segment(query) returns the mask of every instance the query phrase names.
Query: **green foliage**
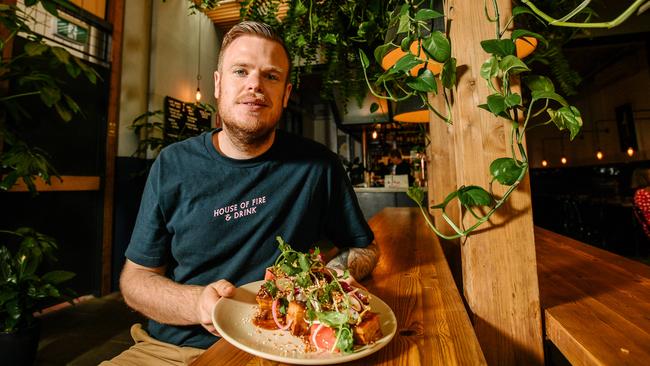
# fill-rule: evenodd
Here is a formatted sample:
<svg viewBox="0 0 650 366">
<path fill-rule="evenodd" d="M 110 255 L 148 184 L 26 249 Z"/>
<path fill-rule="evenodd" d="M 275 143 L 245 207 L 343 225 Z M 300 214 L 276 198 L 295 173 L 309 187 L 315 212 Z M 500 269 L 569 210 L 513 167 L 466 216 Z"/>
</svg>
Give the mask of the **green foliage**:
<svg viewBox="0 0 650 366">
<path fill-rule="evenodd" d="M 208 127 L 199 126 L 198 132 L 188 130 L 184 127 L 178 135 L 172 136 L 165 133 L 164 112 L 161 110 L 148 111 L 136 117 L 132 122 L 130 127 L 134 132 L 138 139 L 138 146 L 133 155 L 140 157 L 146 157 L 148 151 L 152 151 L 157 154 L 163 148 L 175 142 L 181 141 L 187 138 L 201 133 L 208 130 Z M 201 103 L 195 103 L 193 108 L 201 108 L 213 113 L 217 110 L 209 104 Z"/>
<path fill-rule="evenodd" d="M 524 133 L 531 128 L 528 124 L 532 117 L 546 114 L 550 119 L 542 124 L 554 123 L 559 130 L 569 130 L 571 140 L 579 133 L 582 123 L 579 111 L 556 92 L 552 81 L 549 77 L 528 74 L 531 70 L 528 64 L 517 58 L 515 40 L 524 36 L 537 38 L 542 45 L 548 44 L 545 36 L 536 32 L 520 28 L 513 32 L 510 38 L 502 38 L 507 27 L 501 28 L 498 11 L 491 17 L 486 7 L 487 21 L 494 22 L 496 29 L 496 38 L 480 41 L 480 47 L 491 56 L 481 65 L 480 75 L 485 81 L 490 93 L 483 104 L 477 106 L 509 122 L 512 128 L 510 147 L 510 156 L 498 158 L 491 163 L 489 170 L 491 177 L 489 191 L 476 185 L 462 186 L 448 194 L 442 203 L 431 206 L 432 209 L 441 210 L 442 218 L 456 233 L 452 235 L 443 235 L 430 219 L 423 200 L 424 192 L 418 188 L 410 188 L 408 194 L 420 207 L 429 225 L 435 233 L 447 239 L 451 239 L 467 235 L 489 219 L 519 185 L 528 171 L 528 160 L 523 143 Z M 391 23 L 400 23 L 400 29 L 408 40 L 415 40 L 424 45 L 424 54 L 437 61 L 445 62 L 440 78 L 445 90 L 455 87 L 455 61 L 451 55 L 446 53 L 449 42 L 442 42 L 439 38 L 442 33 L 438 32 L 423 41 L 417 18 L 404 17 L 410 7 L 416 6 L 407 1 L 398 13 L 393 14 Z M 396 82 L 414 66 L 419 64 L 417 55 L 408 52 L 393 67 L 377 77 L 375 84 L 381 83 L 393 100 L 400 100 L 400 96 L 391 93 L 387 82 Z M 424 101 L 428 92 L 439 93 L 433 88 L 425 88 L 432 83 L 430 79 L 417 82 L 407 76 L 405 85 L 399 84 L 399 89 L 408 95 L 419 95 Z M 453 222 L 446 212 L 448 205 L 455 201 L 476 220 L 466 228 Z M 520 94 L 511 87 L 513 79 L 522 76 L 525 87 Z M 499 198 L 492 192 L 492 185 L 495 181 L 508 188 Z M 535 14 L 526 8 L 514 8 L 512 16 Z M 427 103 L 429 108 L 448 122 L 452 122 L 448 101 L 448 116 L 443 116 Z M 475 211 L 475 207 L 484 207 L 487 212 L 480 214 Z M 418 77 L 427 74 L 419 71 Z M 408 21 L 413 24 L 407 26 L 403 24 Z M 386 46 L 381 46 L 377 49 L 384 50 Z M 440 56 L 449 57 L 445 61 Z M 431 47 L 435 42 L 439 46 Z M 494 9 L 498 6 L 493 2 Z M 429 60 L 423 59 L 422 64 Z M 443 90 L 445 98 L 447 93 Z"/>
<path fill-rule="evenodd" d="M 50 45 L 44 42 L 41 36 L 29 29 L 30 17 L 15 5 L 3 5 L 0 9 L 0 23 L 8 31 L 0 41 L 0 53 L 19 33 L 28 40 L 23 49 L 13 48 L 12 58 L 0 60 L 0 85 L 11 85 L 11 89 L 2 88 L 0 96 L 0 176 L 4 176 L 0 185 L 0 189 L 8 189 L 19 179 L 23 180 L 33 194 L 37 192 L 33 181 L 34 177 L 40 176 L 49 184 L 51 176 L 57 176 L 56 172 L 49 162 L 47 154 L 38 148 L 30 146 L 28 142 L 21 138 L 20 131 L 28 126 L 31 119 L 30 109 L 35 100 L 33 96 L 38 96 L 41 103 L 54 110 L 63 122 L 69 122 L 75 114 L 81 113 L 81 109 L 74 99 L 63 91 L 63 74 L 75 78 L 82 76 L 95 85 L 99 77 L 98 73 L 83 61 L 73 56 L 63 48 Z M 33 0 L 24 2 L 27 7 L 40 3 L 47 11 L 57 16 L 57 6 L 71 6 L 66 2 L 51 0 Z"/>
<path fill-rule="evenodd" d="M 387 29 L 388 13 L 400 1 L 394 0 L 323 1 L 311 0 L 298 0 L 290 1 L 286 16 L 280 20 L 278 16 L 281 0 L 246 0 L 241 3 L 240 19 L 262 21 L 272 26 L 284 40 L 295 65 L 300 65 L 293 69 L 292 83 L 299 85 L 301 74 L 316 72 L 322 75 L 323 85 L 321 96 L 327 99 L 333 99 L 335 89 L 346 100 L 353 97 L 360 102 L 367 93 L 362 68 L 359 67 L 358 50 L 369 53 L 382 43 Z M 210 7 L 214 1 L 203 0 L 201 6 Z M 373 70 L 379 68 L 373 64 Z M 422 14 L 424 18 L 430 15 Z"/>
<path fill-rule="evenodd" d="M 13 231 L 0 231 L 0 233 L 9 235 L 19 240 L 18 245 L 0 245 L 0 331 L 12 333 L 19 328 L 27 326 L 33 322 L 33 313 L 40 310 L 45 300 L 58 299 L 64 299 L 70 301 L 74 293 L 70 290 L 62 288 L 59 285 L 76 276 L 72 272 L 57 270 L 42 273 L 42 263 L 47 262 L 52 263 L 56 261 L 55 253 L 57 246 L 55 239 L 37 232 L 33 229 L 24 227 Z M 16 247 L 12 252 L 11 247 Z"/>
</svg>

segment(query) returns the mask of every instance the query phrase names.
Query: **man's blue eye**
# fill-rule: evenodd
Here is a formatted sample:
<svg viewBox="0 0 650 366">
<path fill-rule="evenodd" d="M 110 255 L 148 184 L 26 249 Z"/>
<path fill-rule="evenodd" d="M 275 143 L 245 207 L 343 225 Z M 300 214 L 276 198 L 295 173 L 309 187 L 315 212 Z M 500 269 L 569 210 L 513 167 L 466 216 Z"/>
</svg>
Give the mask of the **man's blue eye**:
<svg viewBox="0 0 650 366">
<path fill-rule="evenodd" d="M 245 75 L 245 71 L 242 69 L 237 69 L 232 72 L 236 75 L 241 76 Z"/>
<path fill-rule="evenodd" d="M 267 76 L 269 80 L 279 80 L 279 77 L 277 75 L 273 74 L 270 74 Z"/>
</svg>

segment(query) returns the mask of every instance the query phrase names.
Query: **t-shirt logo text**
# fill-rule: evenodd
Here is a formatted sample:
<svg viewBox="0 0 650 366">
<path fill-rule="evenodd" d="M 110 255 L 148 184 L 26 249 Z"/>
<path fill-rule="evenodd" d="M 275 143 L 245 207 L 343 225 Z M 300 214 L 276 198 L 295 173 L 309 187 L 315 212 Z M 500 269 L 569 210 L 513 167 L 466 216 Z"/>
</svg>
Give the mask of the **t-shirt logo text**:
<svg viewBox="0 0 650 366">
<path fill-rule="evenodd" d="M 228 221 L 251 215 L 257 213 L 257 209 L 259 205 L 266 204 L 266 196 L 260 196 L 262 197 L 257 197 L 250 200 L 243 201 L 237 204 L 233 204 L 213 210 L 213 217 L 223 217 L 225 221 Z"/>
</svg>

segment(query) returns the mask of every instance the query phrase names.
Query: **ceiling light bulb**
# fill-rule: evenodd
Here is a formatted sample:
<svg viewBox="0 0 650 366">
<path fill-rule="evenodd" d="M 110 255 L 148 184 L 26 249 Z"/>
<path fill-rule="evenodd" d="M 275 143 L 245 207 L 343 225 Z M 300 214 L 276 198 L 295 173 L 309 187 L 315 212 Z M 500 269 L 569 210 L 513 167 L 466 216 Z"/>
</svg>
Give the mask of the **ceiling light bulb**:
<svg viewBox="0 0 650 366">
<path fill-rule="evenodd" d="M 541 160 L 543 161 L 541 163 L 543 167 L 546 167 L 548 164 L 549 163 L 545 160 Z"/>
<path fill-rule="evenodd" d="M 598 150 L 596 154 L 596 156 L 598 160 L 602 160 L 603 158 L 603 154 L 601 150 Z"/>
<path fill-rule="evenodd" d="M 630 158 L 631 157 L 633 156 L 635 152 L 633 148 L 631 147 L 630 146 L 627 150 L 627 154 Z"/>
<path fill-rule="evenodd" d="M 199 102 L 200 101 L 202 96 L 199 88 L 198 87 L 196 93 L 195 97 L 197 102 Z"/>
<path fill-rule="evenodd" d="M 372 134 L 372 139 L 376 139 L 378 136 L 378 135 L 377 131 L 373 131 Z"/>
<path fill-rule="evenodd" d="M 567 162 L 567 158 L 566 157 L 562 157 L 561 159 L 561 163 L 564 164 L 568 163 Z"/>
</svg>

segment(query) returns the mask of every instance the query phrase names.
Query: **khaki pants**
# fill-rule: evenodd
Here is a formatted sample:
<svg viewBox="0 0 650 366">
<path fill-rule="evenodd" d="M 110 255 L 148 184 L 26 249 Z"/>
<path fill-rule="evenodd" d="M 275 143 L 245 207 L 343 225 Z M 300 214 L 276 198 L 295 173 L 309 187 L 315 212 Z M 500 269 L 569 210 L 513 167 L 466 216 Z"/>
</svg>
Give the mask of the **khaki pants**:
<svg viewBox="0 0 650 366">
<path fill-rule="evenodd" d="M 192 364 L 191 363 L 202 354 L 204 350 L 191 347 L 181 347 L 171 344 L 159 341 L 153 338 L 142 328 L 141 324 L 134 324 L 131 328 L 131 335 L 136 344 L 111 360 L 102 362 L 99 366 L 148 366 L 171 365 L 179 366 Z"/>
</svg>

